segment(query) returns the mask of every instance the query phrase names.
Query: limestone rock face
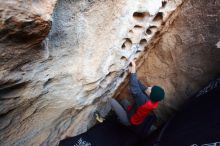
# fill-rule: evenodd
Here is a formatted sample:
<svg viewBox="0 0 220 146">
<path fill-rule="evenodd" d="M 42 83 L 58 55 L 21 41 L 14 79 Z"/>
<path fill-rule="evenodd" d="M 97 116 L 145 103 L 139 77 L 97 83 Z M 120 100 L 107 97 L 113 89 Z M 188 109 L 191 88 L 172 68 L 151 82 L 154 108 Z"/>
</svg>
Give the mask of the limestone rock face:
<svg viewBox="0 0 220 146">
<path fill-rule="evenodd" d="M 28 145 L 57 145 L 59 140 L 67 136 L 72 136 L 84 132 L 95 123 L 93 115 L 95 109 L 106 115 L 110 108 L 106 101 L 110 97 L 127 75 L 126 70 L 130 60 L 145 53 L 145 46 L 149 45 L 151 40 L 156 33 L 174 10 L 181 4 L 182 0 L 158 1 L 140 0 L 135 1 L 119 0 L 106 1 L 100 0 L 96 1 L 92 0 L 68 1 L 70 0 L 42 0 L 30 1 L 10 0 L 6 1 L 0 0 L 0 64 L 0 144 L 5 146 L 10 145 L 21 146 Z"/>
<path fill-rule="evenodd" d="M 194 94 L 211 80 L 218 76 L 220 72 L 219 64 L 220 62 L 220 49 L 219 45 L 220 37 L 220 1 L 192 0 L 187 0 L 176 12 L 178 16 L 173 22 L 172 17 L 163 28 L 160 33 L 156 36 L 153 44 L 148 46 L 148 53 L 143 56 L 140 60 L 138 74 L 139 77 L 146 85 L 151 86 L 156 84 L 162 86 L 166 91 L 166 100 L 160 104 L 160 108 L 155 112 L 161 120 L 166 120 L 168 116 L 182 107 L 180 106 L 188 100 L 186 99 Z M 127 88 L 123 89 L 121 88 L 119 97 L 122 98 L 127 96 Z"/>
</svg>

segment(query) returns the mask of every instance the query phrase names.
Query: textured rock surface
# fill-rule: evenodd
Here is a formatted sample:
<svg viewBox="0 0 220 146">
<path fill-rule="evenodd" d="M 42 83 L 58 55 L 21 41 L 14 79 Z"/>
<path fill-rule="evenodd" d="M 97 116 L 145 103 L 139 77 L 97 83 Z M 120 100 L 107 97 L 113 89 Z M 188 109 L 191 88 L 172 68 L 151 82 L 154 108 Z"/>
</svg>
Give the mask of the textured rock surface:
<svg viewBox="0 0 220 146">
<path fill-rule="evenodd" d="M 166 3 L 161 0 L 153 1 L 146 0 L 134 1 L 121 0 L 105 1 L 82 0 L 78 1 L 60 0 L 32 1 L 28 0 L 24 1 L 14 0 L 5 1 L 1 0 L 0 13 L 0 64 L 0 145 L 56 145 L 60 139 L 66 136 L 75 135 L 85 131 L 94 124 L 93 112 L 98 109 L 104 114 L 109 111 L 109 107 L 106 103 L 106 99 L 111 96 L 114 91 L 125 77 L 124 71 L 127 67 L 130 60 L 144 53 L 145 46 L 147 46 L 154 35 L 160 28 L 162 24 L 181 2 L 181 0 L 170 1 Z"/>
<path fill-rule="evenodd" d="M 143 0 L 135 1 L 120 0 L 106 1 L 100 0 L 96 1 L 90 0 L 73 1 L 65 0 L 27 1 L 12 0 L 6 1 L 0 0 L 0 109 L 0 145 L 56 145 L 58 141 L 66 136 L 75 135 L 85 131 L 94 124 L 93 112 L 98 109 L 104 114 L 110 109 L 106 101 L 125 78 L 127 73 L 122 74 L 127 68 L 129 60 L 140 57 L 139 77 L 149 85 L 156 84 L 163 85 L 167 92 L 167 100 L 161 104 L 157 114 L 163 121 L 173 110 L 177 110 L 183 101 L 220 72 L 218 68 L 219 60 L 220 37 L 219 23 L 220 25 L 219 1 L 193 0 L 186 0 L 185 4 L 169 17 L 176 7 L 181 4 L 182 0 L 171 0 L 167 2 Z M 128 91 L 123 89 L 120 96 L 125 97 L 123 93 Z M 164 22 L 169 18 L 168 23 Z M 177 19 L 173 21 L 177 14 Z"/>
<path fill-rule="evenodd" d="M 184 3 L 178 11 L 178 16 L 173 22 L 171 21 L 167 22 L 169 27 L 167 30 L 166 26 L 157 37 L 159 40 L 155 40 L 155 45 L 149 45 L 149 51 L 140 61 L 138 73 L 139 77 L 145 84 L 150 86 L 156 84 L 158 84 L 164 87 L 166 91 L 166 100 L 160 104 L 160 108 L 156 113 L 161 120 L 165 120 L 170 114 L 179 109 L 186 100 L 205 85 L 212 79 L 219 75 L 220 71 L 219 65 L 220 61 L 220 52 L 218 44 L 220 39 L 220 1 L 210 0 L 212 1 L 200 0 L 189 0 Z M 120 98 L 128 96 L 126 93 L 128 89 L 120 89 Z"/>
<path fill-rule="evenodd" d="M 53 11 L 55 0 L 40 1 L 42 0 L 32 2 L 30 1 L 19 1 L 11 0 L 7 1 L 1 0 L 0 11 L 0 52 L 1 58 L 0 67 L 1 65 L 0 72 L 0 79 L 4 78 L 12 70 L 16 70 L 16 68 L 26 63 L 40 58 L 41 52 L 39 48 L 42 48 L 40 44 L 45 38 L 48 34 L 50 29 L 51 23 L 51 15 Z M 15 75 L 18 76 L 20 75 Z"/>
</svg>

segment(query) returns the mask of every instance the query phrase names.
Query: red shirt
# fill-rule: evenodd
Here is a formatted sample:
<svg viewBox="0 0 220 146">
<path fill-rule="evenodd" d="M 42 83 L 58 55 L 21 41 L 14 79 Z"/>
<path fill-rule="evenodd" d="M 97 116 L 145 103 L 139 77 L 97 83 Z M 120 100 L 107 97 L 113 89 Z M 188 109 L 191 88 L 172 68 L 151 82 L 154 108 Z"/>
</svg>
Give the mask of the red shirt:
<svg viewBox="0 0 220 146">
<path fill-rule="evenodd" d="M 152 111 L 158 107 L 158 102 L 153 103 L 153 101 L 152 103 L 150 99 L 149 101 L 148 101 L 144 104 L 142 106 L 138 107 L 137 111 L 134 113 L 130 119 L 130 121 L 133 125 L 137 125 L 141 124 L 151 111 Z"/>
</svg>

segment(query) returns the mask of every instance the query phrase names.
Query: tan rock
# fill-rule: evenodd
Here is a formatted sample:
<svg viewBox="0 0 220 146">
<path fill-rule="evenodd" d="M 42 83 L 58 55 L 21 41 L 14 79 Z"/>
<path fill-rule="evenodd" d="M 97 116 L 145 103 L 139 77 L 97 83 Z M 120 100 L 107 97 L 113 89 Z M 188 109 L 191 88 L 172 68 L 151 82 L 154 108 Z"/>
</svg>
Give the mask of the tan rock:
<svg viewBox="0 0 220 146">
<path fill-rule="evenodd" d="M 192 0 L 188 0 L 175 12 L 179 15 L 175 18 L 176 14 L 172 15 L 168 22 L 164 26 L 160 34 L 157 34 L 153 43 L 147 47 L 148 52 L 138 61 L 140 67 L 138 71 L 138 75 L 141 81 L 145 83 L 146 85 L 151 86 L 156 84 L 162 86 L 166 91 L 166 97 L 165 101 L 161 103 L 159 108 L 156 113 L 160 120 L 160 122 L 165 121 L 171 114 L 180 109 L 183 104 L 187 101 L 187 99 L 193 95 L 210 81 L 219 75 L 220 71 L 219 67 L 220 60 L 219 56 L 220 52 L 218 45 L 220 30 L 218 26 L 220 25 L 220 17 L 218 9 L 220 5 L 217 1 L 209 2 L 204 0 L 200 1 Z M 128 94 L 127 82 L 118 90 L 119 98 L 123 98 L 129 96 Z"/>
<path fill-rule="evenodd" d="M 215 76 L 217 72 L 216 68 L 218 51 L 214 50 L 219 39 L 217 35 L 219 31 L 216 26 L 220 15 L 214 16 L 220 3 L 213 4 L 204 0 L 197 3 L 193 0 L 188 0 L 176 13 L 172 12 L 183 2 L 179 0 L 170 0 L 166 2 L 143 0 L 132 1 L 124 0 L 102 1 L 68 1 L 60 0 L 56 2 L 52 0 L 42 1 L 21 1 L 11 0 L 9 1 L 1 1 L 0 50 L 0 145 L 57 145 L 60 139 L 84 132 L 94 124 L 93 112 L 98 109 L 104 115 L 108 112 L 110 107 L 107 103 L 107 98 L 111 97 L 120 84 L 125 78 L 129 61 L 135 58 L 139 58 L 140 65 L 144 60 L 144 65 L 139 69 L 140 78 L 148 84 L 160 84 L 167 90 L 167 98 L 165 103 L 160 106 L 167 111 L 165 115 L 169 114 L 171 109 L 178 109 L 179 105 L 187 96 L 191 95 L 209 80 Z M 166 119 L 162 115 L 158 112 L 159 118 Z M 179 14 L 177 20 L 173 22 L 174 17 Z M 207 45 L 215 47 L 207 50 Z M 190 49 L 193 44 L 197 49 Z M 199 13 L 205 9 L 206 13 Z M 169 19 L 168 23 L 164 23 Z"/>
</svg>

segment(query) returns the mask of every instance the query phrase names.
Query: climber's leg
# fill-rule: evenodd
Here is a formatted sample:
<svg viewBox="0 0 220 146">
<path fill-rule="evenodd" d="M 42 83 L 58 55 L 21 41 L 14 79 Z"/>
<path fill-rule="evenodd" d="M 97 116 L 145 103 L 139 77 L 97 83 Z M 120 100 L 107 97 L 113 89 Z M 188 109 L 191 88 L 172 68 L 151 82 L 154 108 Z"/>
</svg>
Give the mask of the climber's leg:
<svg viewBox="0 0 220 146">
<path fill-rule="evenodd" d="M 123 108 L 127 110 L 130 105 L 131 107 L 131 104 L 129 100 L 127 99 L 122 99 L 120 102 L 120 103 L 123 107 Z"/>
<path fill-rule="evenodd" d="M 114 110 L 117 116 L 121 123 L 127 126 L 130 125 L 129 119 L 128 119 L 126 111 L 124 109 L 115 99 L 111 98 L 110 101 L 112 109 Z"/>
</svg>

